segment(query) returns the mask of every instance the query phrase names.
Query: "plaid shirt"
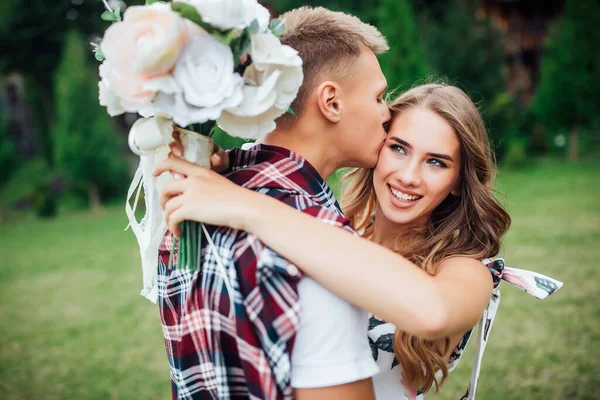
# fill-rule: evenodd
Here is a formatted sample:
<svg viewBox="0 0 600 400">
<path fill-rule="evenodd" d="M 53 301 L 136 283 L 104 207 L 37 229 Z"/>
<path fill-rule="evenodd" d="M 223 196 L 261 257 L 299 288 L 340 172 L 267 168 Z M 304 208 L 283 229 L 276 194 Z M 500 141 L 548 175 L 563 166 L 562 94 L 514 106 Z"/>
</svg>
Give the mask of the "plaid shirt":
<svg viewBox="0 0 600 400">
<path fill-rule="evenodd" d="M 299 325 L 299 303 L 297 287 L 301 274 L 296 267 L 264 245 L 255 235 L 224 227 L 206 226 L 217 248 L 233 293 L 229 293 L 214 254 L 203 240 L 201 270 L 193 273 L 188 270 L 167 269 L 172 237 L 168 233 L 161 244 L 158 271 L 159 304 L 165 342 L 170 365 L 173 399 L 292 399 L 290 358 L 296 332 Z M 344 218 L 331 190 L 313 167 L 299 155 L 282 148 L 264 145 L 257 145 L 248 150 L 235 149 L 230 152 L 231 166 L 225 176 L 239 185 L 273 197 L 291 206 L 326 222 L 353 232 L 348 220 Z"/>
</svg>

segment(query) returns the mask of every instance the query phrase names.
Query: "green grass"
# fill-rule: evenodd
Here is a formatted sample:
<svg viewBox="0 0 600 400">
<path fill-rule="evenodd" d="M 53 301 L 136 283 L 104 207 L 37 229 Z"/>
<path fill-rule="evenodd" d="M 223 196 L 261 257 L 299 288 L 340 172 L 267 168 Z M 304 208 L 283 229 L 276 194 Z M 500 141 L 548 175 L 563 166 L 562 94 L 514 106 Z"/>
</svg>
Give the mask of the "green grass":
<svg viewBox="0 0 600 400">
<path fill-rule="evenodd" d="M 20 222 L 13 221 L 2 226 L 0 241 L 4 255 L 0 278 L 0 391 L 2 399 L 170 399 L 169 374 L 157 307 L 140 296 L 141 272 L 136 244 L 132 233 L 122 231 L 126 225 L 124 207 L 108 209 L 103 215 L 95 216 L 84 213 L 72 213 L 50 221 L 27 220 Z"/>
<path fill-rule="evenodd" d="M 513 220 L 512 228 L 505 240 L 504 256 L 508 266 L 535 270 L 563 281 L 565 285 L 561 290 L 544 301 L 540 301 L 507 284 L 502 285 L 502 301 L 484 359 L 477 398 L 485 400 L 536 399 L 598 399 L 600 394 L 600 290 L 598 260 L 600 256 L 600 180 L 597 174 L 600 163 L 592 161 L 571 165 L 551 160 L 544 160 L 521 172 L 505 172 L 500 174 L 500 190 L 506 194 L 506 203 Z M 433 399 L 457 400 L 467 388 L 473 357 L 473 349 L 470 345 L 459 367 L 450 375 L 446 384 Z"/>
<path fill-rule="evenodd" d="M 98 217 L 82 212 L 65 213 L 55 220 L 41 221 L 28 216 L 10 219 L 0 226 L 0 247 L 4 254 L 0 277 L 0 392 L 3 399 L 170 399 L 169 374 L 157 307 L 140 296 L 141 274 L 135 240 L 131 232 L 122 232 L 127 222 L 122 207 L 111 207 Z M 546 159 L 520 172 L 503 172 L 499 178 L 514 222 L 506 241 L 505 257 L 509 266 L 536 270 L 565 281 L 565 288 L 543 302 L 504 284 L 502 303 L 484 360 L 478 395 L 480 400 L 541 399 L 596 399 L 600 390 L 600 297 L 597 261 L 600 257 L 600 184 L 597 174 L 600 163 L 589 161 L 573 166 Z M 472 360 L 471 347 L 460 365 L 434 399 L 459 399 L 466 388 Z"/>
</svg>

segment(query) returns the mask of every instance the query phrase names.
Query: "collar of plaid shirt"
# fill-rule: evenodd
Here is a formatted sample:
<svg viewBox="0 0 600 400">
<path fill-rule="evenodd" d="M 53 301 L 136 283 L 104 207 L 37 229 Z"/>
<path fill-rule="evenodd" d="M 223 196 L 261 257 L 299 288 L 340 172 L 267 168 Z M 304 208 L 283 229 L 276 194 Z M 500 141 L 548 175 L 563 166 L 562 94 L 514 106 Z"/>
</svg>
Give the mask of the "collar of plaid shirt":
<svg viewBox="0 0 600 400">
<path fill-rule="evenodd" d="M 227 273 L 226 278 L 208 247 L 203 243 L 203 264 L 200 272 L 192 273 L 188 270 L 167 269 L 168 260 L 173 241 L 169 232 L 164 238 L 159 252 L 158 279 L 159 302 L 166 347 L 170 365 L 174 399 L 292 399 L 290 356 L 299 322 L 299 307 L 297 285 L 301 275 L 296 267 L 265 246 L 254 235 L 224 227 L 207 226 Z M 230 151 L 231 166 L 224 175 L 239 185 L 274 197 L 325 222 L 353 232 L 349 221 L 344 218 L 331 190 L 315 169 L 299 155 L 283 148 L 265 145 L 257 145 L 248 150 L 237 149 Z M 224 279 L 228 279 L 233 293 L 228 293 Z M 233 318 L 229 318 L 231 303 L 234 307 Z"/>
</svg>

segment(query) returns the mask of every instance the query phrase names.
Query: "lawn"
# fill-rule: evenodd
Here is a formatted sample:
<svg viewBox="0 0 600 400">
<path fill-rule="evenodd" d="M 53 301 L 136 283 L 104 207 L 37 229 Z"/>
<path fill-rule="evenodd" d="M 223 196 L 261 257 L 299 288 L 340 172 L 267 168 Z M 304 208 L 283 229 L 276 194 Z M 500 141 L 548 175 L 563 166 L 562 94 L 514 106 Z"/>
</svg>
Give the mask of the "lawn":
<svg viewBox="0 0 600 400">
<path fill-rule="evenodd" d="M 31 217 L 13 218 L 0 226 L 0 247 L 5 254 L 0 279 L 0 390 L 2 399 L 170 399 L 169 375 L 157 307 L 140 296 L 141 276 L 137 249 L 132 233 L 123 231 L 127 221 L 121 207 L 110 207 L 102 215 L 94 216 L 84 212 L 63 213 L 57 220 L 41 221 Z M 543 302 L 507 285 L 503 289 L 503 300 L 484 360 L 478 399 L 598 399 L 600 395 L 600 297 L 597 261 L 600 257 L 600 181 L 597 175 L 600 161 L 588 161 L 575 165 L 544 159 L 519 172 L 502 171 L 499 189 L 506 194 L 506 202 L 513 218 L 513 225 L 505 243 L 504 257 L 510 266 L 535 270 L 565 281 L 565 288 Z M 473 352 L 471 347 L 440 393 L 429 398 L 458 400 L 466 390 Z"/>
</svg>

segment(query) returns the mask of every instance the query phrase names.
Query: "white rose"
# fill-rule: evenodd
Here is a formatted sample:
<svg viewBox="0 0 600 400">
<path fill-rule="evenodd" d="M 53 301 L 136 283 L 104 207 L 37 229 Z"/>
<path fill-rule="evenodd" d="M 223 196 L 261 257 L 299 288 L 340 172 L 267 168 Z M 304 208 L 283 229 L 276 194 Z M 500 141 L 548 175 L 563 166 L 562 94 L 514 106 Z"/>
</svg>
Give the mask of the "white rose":
<svg viewBox="0 0 600 400">
<path fill-rule="evenodd" d="M 201 123 L 219 118 L 223 109 L 235 107 L 242 101 L 242 94 L 243 78 L 238 74 L 234 72 L 234 63 L 231 49 L 209 34 L 194 35 L 184 50 L 174 69 L 172 77 L 150 81 L 145 88 L 159 92 L 153 103 L 155 110 L 172 116 L 175 122 L 181 126 L 186 126 L 192 123 Z"/>
<path fill-rule="evenodd" d="M 205 22 L 223 30 L 234 29 L 243 29 L 249 26 L 254 20 L 258 21 L 261 33 L 267 30 L 270 17 L 269 11 L 255 0 L 177 0 L 194 6 L 204 21 Z"/>
<path fill-rule="evenodd" d="M 282 45 L 277 37 L 268 32 L 253 36 L 251 54 L 253 62 L 246 70 L 244 75 L 245 83 L 243 90 L 244 98 L 239 106 L 226 109 L 221 115 L 218 121 L 219 126 L 231 135 L 248 139 L 258 139 L 275 129 L 276 125 L 274 121 L 286 112 L 296 96 L 303 80 L 302 61 L 297 52 L 289 46 Z"/>
</svg>

